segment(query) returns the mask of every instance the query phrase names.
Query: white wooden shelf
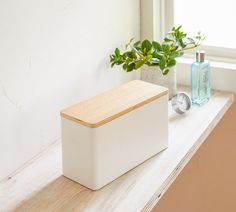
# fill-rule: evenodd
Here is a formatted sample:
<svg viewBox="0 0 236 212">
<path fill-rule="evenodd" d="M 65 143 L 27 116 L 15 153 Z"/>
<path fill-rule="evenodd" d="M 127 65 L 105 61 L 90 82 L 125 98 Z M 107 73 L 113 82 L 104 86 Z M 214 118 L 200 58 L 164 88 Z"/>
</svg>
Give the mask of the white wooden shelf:
<svg viewBox="0 0 236 212">
<path fill-rule="evenodd" d="M 21 211 L 99 211 L 150 211 L 155 205 L 168 188 L 217 124 L 234 101 L 234 95 L 226 92 L 214 91 L 209 103 L 201 107 L 193 107 L 190 112 L 182 116 L 171 114 L 169 118 L 170 124 L 170 137 L 169 148 L 155 156 L 98 191 L 92 191 L 66 178 L 61 175 L 61 147 L 59 143 L 55 144 L 25 168 L 7 180 L 0 183 L 0 211 L 8 211 L 12 210 Z"/>
</svg>

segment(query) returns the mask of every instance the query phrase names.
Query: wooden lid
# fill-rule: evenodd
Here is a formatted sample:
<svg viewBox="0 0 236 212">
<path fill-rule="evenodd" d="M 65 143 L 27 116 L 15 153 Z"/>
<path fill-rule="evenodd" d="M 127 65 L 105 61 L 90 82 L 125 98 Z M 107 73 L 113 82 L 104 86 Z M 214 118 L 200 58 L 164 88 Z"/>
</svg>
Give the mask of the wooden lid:
<svg viewBox="0 0 236 212">
<path fill-rule="evenodd" d="M 108 91 L 102 94 L 67 108 L 61 111 L 61 117 L 77 122 L 91 128 L 96 128 L 121 116 L 154 100 L 159 98 L 164 95 L 168 95 L 168 89 L 164 87 L 159 86 L 139 80 L 134 80 L 115 88 Z"/>
</svg>

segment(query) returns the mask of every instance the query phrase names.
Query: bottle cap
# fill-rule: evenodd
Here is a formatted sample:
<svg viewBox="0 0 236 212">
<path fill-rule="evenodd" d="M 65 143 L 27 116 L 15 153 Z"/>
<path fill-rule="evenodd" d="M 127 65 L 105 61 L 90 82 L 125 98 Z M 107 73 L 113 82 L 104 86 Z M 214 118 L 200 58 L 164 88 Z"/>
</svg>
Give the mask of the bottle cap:
<svg viewBox="0 0 236 212">
<path fill-rule="evenodd" d="M 200 50 L 202 51 L 197 51 L 196 54 L 196 61 L 199 62 L 204 62 L 205 56 L 205 51 Z"/>
</svg>

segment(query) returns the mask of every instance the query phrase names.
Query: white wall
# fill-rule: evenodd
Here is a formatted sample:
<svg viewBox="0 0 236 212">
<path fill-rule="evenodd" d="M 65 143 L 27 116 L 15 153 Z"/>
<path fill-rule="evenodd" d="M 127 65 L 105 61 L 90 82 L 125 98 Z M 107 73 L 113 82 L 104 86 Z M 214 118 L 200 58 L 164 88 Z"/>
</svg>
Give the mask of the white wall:
<svg viewBox="0 0 236 212">
<path fill-rule="evenodd" d="M 122 46 L 132 37 L 139 39 L 140 31 L 140 6 L 138 0 L 102 0 L 98 1 L 88 0 L 1 0 L 0 4 L 0 122 L 0 180 L 7 176 L 60 137 L 60 121 L 59 110 L 66 106 L 94 95 L 121 83 L 138 77 L 139 73 L 129 74 L 122 72 L 120 68 L 112 70 L 109 67 L 109 53 L 117 46 Z"/>
</svg>

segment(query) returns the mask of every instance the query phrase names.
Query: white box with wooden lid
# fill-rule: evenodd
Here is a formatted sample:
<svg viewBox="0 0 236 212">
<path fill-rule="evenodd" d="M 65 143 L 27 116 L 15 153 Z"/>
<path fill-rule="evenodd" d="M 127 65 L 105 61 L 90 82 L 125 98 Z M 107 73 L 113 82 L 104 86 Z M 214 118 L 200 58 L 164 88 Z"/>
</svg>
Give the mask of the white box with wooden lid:
<svg viewBox="0 0 236 212">
<path fill-rule="evenodd" d="M 168 142 L 168 89 L 153 84 L 138 80 L 134 80 L 90 99 L 65 109 L 61 111 L 62 123 L 62 145 L 63 175 L 93 190 L 97 190 L 164 149 L 167 148 Z"/>
</svg>

